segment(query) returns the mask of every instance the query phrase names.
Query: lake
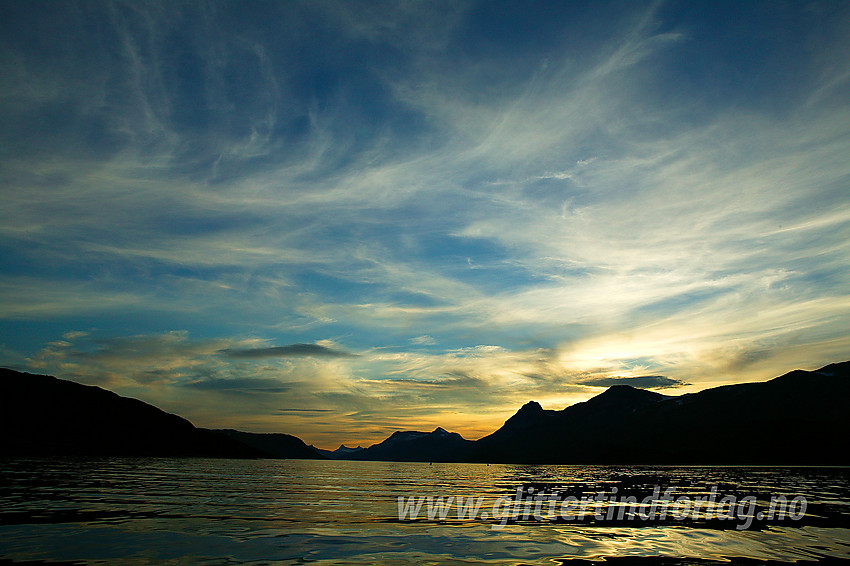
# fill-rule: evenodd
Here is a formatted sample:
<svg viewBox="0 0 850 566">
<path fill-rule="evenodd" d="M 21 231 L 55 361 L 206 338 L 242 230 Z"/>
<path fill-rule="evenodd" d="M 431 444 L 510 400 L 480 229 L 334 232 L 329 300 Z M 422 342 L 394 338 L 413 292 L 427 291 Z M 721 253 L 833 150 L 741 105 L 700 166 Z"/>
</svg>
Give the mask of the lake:
<svg viewBox="0 0 850 566">
<path fill-rule="evenodd" d="M 0 459 L 0 562 L 167 564 L 197 563 L 206 564 L 581 564 L 639 558 L 647 564 L 745 563 L 850 560 L 850 473 L 847 469 L 710 467 L 542 466 L 287 460 L 152 459 L 113 458 L 107 459 Z M 465 504 L 470 496 L 480 504 L 476 512 L 457 517 L 457 497 Z M 785 508 L 764 519 L 773 497 Z M 439 497 L 454 501 L 433 509 Z M 421 503 L 417 517 L 409 517 L 417 502 Z M 408 508 L 401 519 L 399 497 Z"/>
</svg>

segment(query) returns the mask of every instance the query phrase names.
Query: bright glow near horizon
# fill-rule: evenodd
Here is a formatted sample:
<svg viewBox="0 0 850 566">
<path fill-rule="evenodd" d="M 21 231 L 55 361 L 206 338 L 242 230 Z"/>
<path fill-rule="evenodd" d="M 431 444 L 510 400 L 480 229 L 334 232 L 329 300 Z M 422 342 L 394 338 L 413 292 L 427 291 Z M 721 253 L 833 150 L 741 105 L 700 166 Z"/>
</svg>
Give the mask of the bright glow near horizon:
<svg viewBox="0 0 850 566">
<path fill-rule="evenodd" d="M 733 382 L 763 380 L 798 367 L 809 369 L 850 358 L 850 8 L 839 2 L 658 3 L 318 2 L 269 5 L 94 3 L 4 3 L 0 8 L 0 136 L 0 316 L 2 365 L 96 384 L 147 401 L 203 425 L 290 433 L 324 448 L 371 443 L 397 430 L 446 428 L 473 439 L 491 432 L 528 399 L 554 409 L 591 397 L 619 379 L 673 395 Z"/>
</svg>

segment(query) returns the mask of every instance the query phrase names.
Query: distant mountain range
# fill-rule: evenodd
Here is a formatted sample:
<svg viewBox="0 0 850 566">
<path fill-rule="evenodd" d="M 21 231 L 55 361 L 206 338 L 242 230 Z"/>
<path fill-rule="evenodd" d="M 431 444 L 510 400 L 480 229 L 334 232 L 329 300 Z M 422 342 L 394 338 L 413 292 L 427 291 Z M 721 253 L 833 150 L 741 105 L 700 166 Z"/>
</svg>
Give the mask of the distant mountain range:
<svg viewBox="0 0 850 566">
<path fill-rule="evenodd" d="M 397 431 L 382 442 L 361 450 L 349 453 L 344 459 L 361 460 L 422 461 L 453 462 L 460 462 L 467 461 L 466 456 L 470 448 L 475 445 L 474 441 L 467 440 L 457 433 L 448 432 L 439 427 L 431 432 L 405 431 Z"/>
<path fill-rule="evenodd" d="M 97 388 L 49 377 L 0 369 L 0 424 L 5 432 L 0 440 L 0 454 L 255 457 L 450 462 L 609 464 L 741 464 L 850 465 L 846 444 L 850 427 L 850 410 L 846 407 L 850 388 L 850 362 L 842 362 L 813 371 L 796 370 L 768 381 L 724 386 L 679 396 L 668 396 L 619 384 L 588 400 L 559 410 L 545 410 L 534 401 L 525 404 L 496 431 L 474 442 L 440 428 L 431 432 L 401 431 L 368 448 L 339 446 L 334 452 L 311 447 L 292 435 L 250 433 L 231 430 L 206 430 L 142 402 Z"/>
<path fill-rule="evenodd" d="M 363 450 L 362 446 L 352 447 L 348 447 L 343 444 L 335 450 L 332 451 L 318 448 L 312 445 L 309 446 L 326 457 L 332 459 L 345 459 L 349 455 Z"/>
</svg>

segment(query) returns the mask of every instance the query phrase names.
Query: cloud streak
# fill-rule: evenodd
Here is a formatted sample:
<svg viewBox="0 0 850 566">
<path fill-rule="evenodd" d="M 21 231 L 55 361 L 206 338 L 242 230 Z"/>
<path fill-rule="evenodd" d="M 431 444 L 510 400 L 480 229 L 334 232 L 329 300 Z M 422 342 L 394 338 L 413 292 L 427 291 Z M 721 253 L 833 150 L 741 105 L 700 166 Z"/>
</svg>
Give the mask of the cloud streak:
<svg viewBox="0 0 850 566">
<path fill-rule="evenodd" d="M 627 385 L 638 388 L 653 389 L 680 387 L 687 384 L 679 380 L 657 375 L 655 376 L 615 377 L 604 377 L 588 379 L 579 382 L 583 385 L 598 387 L 608 387 L 620 385 Z"/>
<path fill-rule="evenodd" d="M 354 357 L 357 355 L 351 353 L 317 344 L 306 344 L 301 343 L 297 344 L 262 348 L 238 349 L 227 349 L 220 351 L 225 355 L 232 358 L 249 358 L 253 359 L 266 358 L 275 358 L 298 357 L 306 356 L 324 358 L 341 358 Z"/>
</svg>

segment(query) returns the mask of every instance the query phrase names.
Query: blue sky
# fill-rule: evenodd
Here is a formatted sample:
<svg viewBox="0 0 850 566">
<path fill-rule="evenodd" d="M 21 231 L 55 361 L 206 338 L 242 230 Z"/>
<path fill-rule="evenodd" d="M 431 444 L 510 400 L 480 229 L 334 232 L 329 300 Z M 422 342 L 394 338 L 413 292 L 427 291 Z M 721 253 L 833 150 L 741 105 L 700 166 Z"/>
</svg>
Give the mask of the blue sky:
<svg viewBox="0 0 850 566">
<path fill-rule="evenodd" d="M 796 367 L 811 368 L 850 358 L 850 11 L 846 2 L 485 2 L 310 2 L 277 3 L 0 2 L 0 215 L 0 364 L 99 385 L 149 401 L 203 425 L 292 433 L 324 447 L 377 441 L 399 428 L 430 430 L 439 425 L 474 439 L 494 429 L 531 398 L 553 409 L 587 398 L 620 381 L 678 394 L 727 383 L 765 379 Z"/>
</svg>

